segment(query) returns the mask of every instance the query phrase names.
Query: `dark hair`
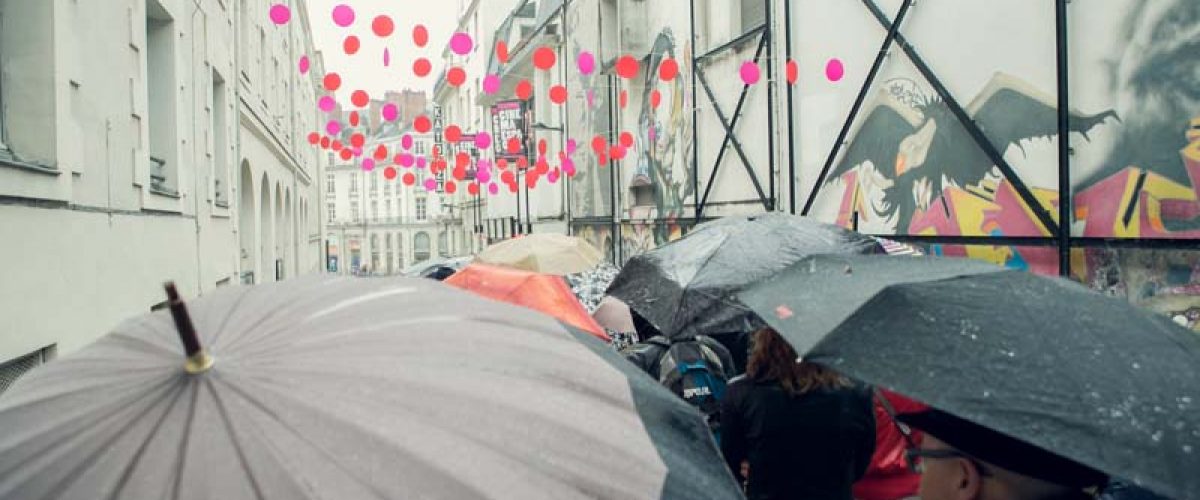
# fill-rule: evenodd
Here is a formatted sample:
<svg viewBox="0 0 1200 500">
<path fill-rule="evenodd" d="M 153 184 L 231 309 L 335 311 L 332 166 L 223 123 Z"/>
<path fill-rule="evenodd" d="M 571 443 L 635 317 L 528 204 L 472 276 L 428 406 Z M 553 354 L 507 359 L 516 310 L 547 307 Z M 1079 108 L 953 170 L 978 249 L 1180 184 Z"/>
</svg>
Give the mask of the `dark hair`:
<svg viewBox="0 0 1200 500">
<path fill-rule="evenodd" d="M 747 367 L 747 377 L 758 382 L 775 382 L 781 385 L 786 392 L 793 395 L 799 395 L 818 389 L 828 389 L 850 387 L 851 383 L 847 378 L 830 369 L 811 363 L 799 361 L 795 350 L 772 328 L 765 328 L 754 333 L 753 344 Z"/>
</svg>

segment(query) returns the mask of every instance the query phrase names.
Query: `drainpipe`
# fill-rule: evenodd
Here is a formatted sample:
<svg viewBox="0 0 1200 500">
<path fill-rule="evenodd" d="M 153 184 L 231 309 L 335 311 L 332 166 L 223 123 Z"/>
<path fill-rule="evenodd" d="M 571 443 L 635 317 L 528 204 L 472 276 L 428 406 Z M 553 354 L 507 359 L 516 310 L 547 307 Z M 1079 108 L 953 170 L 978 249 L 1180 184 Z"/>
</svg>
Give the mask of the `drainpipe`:
<svg viewBox="0 0 1200 500">
<path fill-rule="evenodd" d="M 192 134 L 190 139 L 192 146 L 192 164 L 197 167 L 197 158 L 199 154 L 197 121 L 198 86 L 196 77 L 197 59 L 196 39 L 197 35 L 196 23 L 197 15 L 202 9 L 199 0 L 193 0 L 194 7 L 189 26 L 190 30 L 189 37 L 191 48 L 192 83 Z M 192 195 L 193 199 L 196 253 L 196 268 L 197 280 L 196 287 L 198 295 L 203 295 L 203 280 L 201 250 L 202 246 L 201 239 L 200 209 L 199 199 L 202 187 L 200 180 L 202 176 L 199 168 L 193 168 L 194 174 L 194 189 Z M 207 34 L 205 29 L 205 40 L 207 40 Z M 207 77 L 211 80 L 211 74 Z"/>
</svg>

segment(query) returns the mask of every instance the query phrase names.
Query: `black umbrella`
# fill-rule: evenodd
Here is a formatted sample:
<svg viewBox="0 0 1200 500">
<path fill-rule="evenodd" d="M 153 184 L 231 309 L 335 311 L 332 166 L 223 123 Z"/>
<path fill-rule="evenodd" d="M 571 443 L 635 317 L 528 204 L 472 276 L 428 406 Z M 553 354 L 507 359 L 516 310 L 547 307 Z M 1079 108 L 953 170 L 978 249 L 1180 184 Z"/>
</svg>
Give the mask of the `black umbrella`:
<svg viewBox="0 0 1200 500">
<path fill-rule="evenodd" d="M 186 370 L 172 316 L 164 311 L 132 319 L 88 348 L 25 375 L 0 401 L 0 498 L 219 498 L 223 499 L 380 498 L 735 498 L 740 495 L 700 414 L 593 338 L 528 310 L 472 296 L 430 280 L 301 278 L 278 284 L 222 291 L 189 304 L 199 339 L 184 342 L 190 355 Z"/>
<path fill-rule="evenodd" d="M 736 297 L 736 292 L 747 285 L 766 278 L 808 255 L 828 253 L 883 253 L 882 248 L 875 240 L 839 227 L 780 213 L 769 213 L 750 216 L 727 217 L 698 226 L 684 238 L 631 258 L 606 292 L 622 300 L 666 336 L 682 336 L 751 331 L 762 324 Z"/>
<path fill-rule="evenodd" d="M 817 256 L 800 261 L 776 277 L 741 292 L 740 297 L 788 340 L 804 358 L 920 400 L 949 413 L 1101 471 L 1121 476 L 1165 495 L 1183 499 L 1200 498 L 1200 339 L 1167 319 L 1074 283 L 964 260 L 925 257 Z"/>
</svg>

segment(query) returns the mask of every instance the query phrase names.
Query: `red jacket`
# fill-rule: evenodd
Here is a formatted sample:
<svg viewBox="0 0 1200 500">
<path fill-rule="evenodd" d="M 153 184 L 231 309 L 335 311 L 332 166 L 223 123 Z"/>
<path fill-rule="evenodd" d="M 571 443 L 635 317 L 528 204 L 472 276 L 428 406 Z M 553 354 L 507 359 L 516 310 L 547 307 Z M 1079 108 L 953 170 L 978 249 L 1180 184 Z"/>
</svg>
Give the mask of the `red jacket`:
<svg viewBox="0 0 1200 500">
<path fill-rule="evenodd" d="M 877 399 L 874 403 L 876 423 L 876 447 L 869 467 L 863 478 L 853 486 L 854 497 L 860 500 L 893 500 L 917 496 L 921 476 L 910 471 L 904 457 L 904 453 L 909 444 L 897 428 L 895 423 L 881 403 Z M 881 388 L 881 392 L 891 404 L 896 413 L 909 413 L 923 411 L 927 406 Z M 912 434 L 915 443 L 920 443 L 920 432 L 913 430 Z"/>
</svg>

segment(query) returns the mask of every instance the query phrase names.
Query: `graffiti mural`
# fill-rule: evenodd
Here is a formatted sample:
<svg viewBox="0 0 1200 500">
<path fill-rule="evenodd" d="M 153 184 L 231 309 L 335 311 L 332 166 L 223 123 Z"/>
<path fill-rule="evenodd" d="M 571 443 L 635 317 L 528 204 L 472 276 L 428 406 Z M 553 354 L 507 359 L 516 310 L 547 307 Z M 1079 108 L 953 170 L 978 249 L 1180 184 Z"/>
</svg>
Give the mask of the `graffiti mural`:
<svg viewBox="0 0 1200 500">
<path fill-rule="evenodd" d="M 1166 315 L 1179 324 L 1200 333 L 1200 251 L 1170 251 L 1097 248 L 1073 251 L 1072 272 L 1074 278 L 1106 294 L 1126 298 L 1135 304 Z"/>
<path fill-rule="evenodd" d="M 1100 237 L 1200 238 L 1200 56 L 1200 33 L 1200 2 L 1189 0 L 1129 0 L 1113 7 L 1120 15 L 1111 27 L 1121 43 L 1106 52 L 1092 53 L 1091 44 L 1078 44 L 1086 78 L 1103 80 L 1105 87 L 1093 98 L 1113 102 L 1121 122 L 1108 124 L 1110 140 L 1078 146 L 1083 159 L 1073 162 L 1075 235 Z M 1077 91 L 1085 99 L 1090 93 Z"/>
<path fill-rule="evenodd" d="M 607 262 L 616 262 L 616 257 L 614 253 L 613 237 L 611 224 L 574 224 L 572 234 L 587 241 L 606 255 Z"/>
<path fill-rule="evenodd" d="M 608 136 L 612 127 L 609 112 L 609 86 L 610 76 L 598 71 L 585 74 L 572 68 L 567 73 L 567 86 L 571 91 L 566 113 L 571 133 L 575 137 L 580 149 L 586 150 L 589 139 L 597 135 Z M 609 216 L 613 214 L 612 198 L 613 181 L 608 166 L 600 163 L 595 155 L 585 153 L 572 155 L 578 172 L 570 181 L 572 212 L 573 217 L 586 217 Z M 567 23 L 569 64 L 574 64 L 582 53 L 596 51 L 600 44 L 599 26 L 595 15 L 597 0 L 576 2 L 567 14 Z"/>
<path fill-rule="evenodd" d="M 626 261 L 636 255 L 656 248 L 662 245 L 682 238 L 686 233 L 686 229 L 683 225 L 675 223 L 626 223 L 621 226 L 621 234 L 622 260 Z"/>
<path fill-rule="evenodd" d="M 691 56 L 677 50 L 674 35 L 669 27 L 657 35 L 647 58 L 648 63 L 642 84 L 641 101 L 635 141 L 637 156 L 626 185 L 633 191 L 648 189 L 652 197 L 629 196 L 627 206 L 630 218 L 641 219 L 663 219 L 671 221 L 685 216 L 685 200 L 694 197 L 693 173 L 691 168 L 692 136 L 689 126 L 691 118 L 690 111 L 685 107 L 686 89 L 683 77 L 679 76 L 664 82 L 659 77 L 659 68 L 664 60 L 680 61 Z M 658 230 L 660 239 L 669 235 L 669 227 L 663 226 Z M 643 200 L 653 202 L 646 206 Z"/>
</svg>

